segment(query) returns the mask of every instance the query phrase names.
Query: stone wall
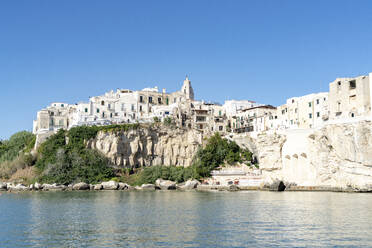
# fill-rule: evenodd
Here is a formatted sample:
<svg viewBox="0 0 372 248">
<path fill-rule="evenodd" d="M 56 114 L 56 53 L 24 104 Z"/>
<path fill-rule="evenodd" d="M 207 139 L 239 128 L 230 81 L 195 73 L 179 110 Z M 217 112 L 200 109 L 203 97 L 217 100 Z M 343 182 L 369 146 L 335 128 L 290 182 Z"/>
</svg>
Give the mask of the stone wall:
<svg viewBox="0 0 372 248">
<path fill-rule="evenodd" d="M 202 134 L 195 130 L 187 130 L 176 128 L 164 127 L 153 127 L 141 128 L 124 132 L 99 132 L 96 138 L 87 142 L 87 146 L 92 149 L 95 149 L 101 152 L 111 160 L 116 166 L 130 168 L 143 166 L 162 165 L 170 166 L 168 165 L 182 166 L 186 167 L 191 165 L 194 156 L 199 146 L 202 142 Z"/>
<path fill-rule="evenodd" d="M 369 121 L 362 121 L 353 123 L 328 125 L 320 129 L 290 130 L 279 132 L 268 132 L 259 134 L 255 136 L 234 136 L 233 139 L 240 145 L 251 149 L 257 157 L 266 183 L 281 180 L 288 184 L 300 186 L 317 186 L 334 187 L 346 189 L 350 188 L 358 190 L 372 190 L 372 123 Z"/>
</svg>

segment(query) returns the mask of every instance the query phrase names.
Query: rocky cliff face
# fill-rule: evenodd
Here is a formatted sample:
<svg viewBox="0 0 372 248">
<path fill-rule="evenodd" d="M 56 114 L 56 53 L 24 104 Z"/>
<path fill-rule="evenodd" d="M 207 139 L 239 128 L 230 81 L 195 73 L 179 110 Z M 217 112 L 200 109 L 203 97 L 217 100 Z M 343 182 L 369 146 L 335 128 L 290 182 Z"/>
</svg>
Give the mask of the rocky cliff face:
<svg viewBox="0 0 372 248">
<path fill-rule="evenodd" d="M 350 188 L 358 190 L 372 190 L 372 123 L 369 121 L 362 121 L 353 123 L 328 125 L 321 129 L 317 130 L 291 130 L 275 133 L 264 133 L 260 134 L 255 137 L 239 136 L 233 138 L 240 145 L 250 148 L 256 155 L 258 159 L 266 182 L 281 180 L 287 183 L 294 184 L 300 186 L 317 186 L 334 187 L 346 189 Z"/>
<path fill-rule="evenodd" d="M 134 167 L 158 165 L 169 165 L 182 166 L 186 167 L 191 165 L 193 157 L 202 141 L 202 134 L 194 130 L 185 130 L 176 128 L 158 127 L 150 127 L 146 128 L 141 128 L 124 132 L 99 132 L 95 139 L 88 141 L 87 146 L 90 148 L 95 149 L 101 152 L 110 159 L 117 166 L 130 168 Z"/>
</svg>

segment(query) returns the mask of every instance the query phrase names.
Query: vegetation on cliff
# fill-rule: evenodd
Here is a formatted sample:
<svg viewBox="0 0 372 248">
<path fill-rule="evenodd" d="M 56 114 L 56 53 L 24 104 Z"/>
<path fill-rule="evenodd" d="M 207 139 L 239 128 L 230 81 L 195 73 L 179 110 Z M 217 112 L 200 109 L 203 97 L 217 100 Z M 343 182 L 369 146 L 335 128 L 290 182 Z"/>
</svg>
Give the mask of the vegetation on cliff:
<svg viewBox="0 0 372 248">
<path fill-rule="evenodd" d="M 7 140 L 0 141 L 0 178 L 4 178 L 7 179 L 11 177 L 18 169 L 22 169 L 27 166 L 32 165 L 33 161 L 33 157 L 29 153 L 33 147 L 35 143 L 36 137 L 31 133 L 26 131 L 22 131 L 14 134 Z"/>
<path fill-rule="evenodd" d="M 240 148 L 235 142 L 222 138 L 220 134 L 217 133 L 208 139 L 206 145 L 200 148 L 195 156 L 192 166 L 188 167 L 164 166 L 155 166 L 147 167 L 138 172 L 130 175 L 129 171 L 120 179 L 130 184 L 139 185 L 146 183 L 154 183 L 159 178 L 179 182 L 177 183 L 183 182 L 191 178 L 194 179 L 199 179 L 210 176 L 211 171 L 216 169 L 220 166 L 227 164 L 233 165 L 238 162 L 240 163 L 253 164 L 252 159 L 252 153 L 247 149 Z"/>
<path fill-rule="evenodd" d="M 124 124 L 124 125 L 94 126 L 89 127 L 83 126 L 73 128 L 68 131 L 64 130 L 60 130 L 49 138 L 39 146 L 36 158 L 27 152 L 35 145 L 35 136 L 28 132 L 21 132 L 14 135 L 7 141 L 0 142 L 0 161 L 2 166 L 6 162 L 7 168 L 12 170 L 2 174 L 4 168 L 0 172 L 1 178 L 7 178 L 20 167 L 8 161 L 16 161 L 24 166 L 28 166 L 35 165 L 37 177 L 33 179 L 43 183 L 54 183 L 67 184 L 80 182 L 95 183 L 115 178 L 118 180 L 124 181 L 134 185 L 139 185 L 145 183 L 153 183 L 159 178 L 175 181 L 180 183 L 190 179 L 199 179 L 210 176 L 211 171 L 226 164 L 243 163 L 252 164 L 252 153 L 245 149 L 240 148 L 236 143 L 223 138 L 217 133 L 209 138 L 204 146 L 199 149 L 193 159 L 193 164 L 189 167 L 163 166 L 159 165 L 150 167 L 133 169 L 114 169 L 110 162 L 111 161 L 98 151 L 87 148 L 86 143 L 89 140 L 96 137 L 99 131 L 110 132 L 120 132 L 138 128 L 140 124 Z"/>
</svg>

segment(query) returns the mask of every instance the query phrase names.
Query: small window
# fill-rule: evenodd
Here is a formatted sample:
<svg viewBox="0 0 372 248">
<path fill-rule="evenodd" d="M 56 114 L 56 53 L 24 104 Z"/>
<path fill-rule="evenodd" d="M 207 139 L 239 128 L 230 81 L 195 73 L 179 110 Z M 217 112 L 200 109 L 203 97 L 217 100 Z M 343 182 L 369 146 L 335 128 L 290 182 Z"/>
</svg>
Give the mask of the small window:
<svg viewBox="0 0 372 248">
<path fill-rule="evenodd" d="M 97 108 L 96 112 L 99 113 L 101 111 Z"/>
<path fill-rule="evenodd" d="M 159 96 L 158 100 L 158 104 L 161 104 L 162 102 L 162 100 Z"/>
<path fill-rule="evenodd" d="M 64 107 L 64 104 L 61 104 L 61 107 Z"/>
<path fill-rule="evenodd" d="M 223 126 L 219 126 L 219 131 L 223 131 Z"/>
<path fill-rule="evenodd" d="M 313 118 L 312 117 L 312 114 L 310 112 L 309 114 L 309 119 Z"/>
<path fill-rule="evenodd" d="M 108 104 L 108 109 L 111 109 L 111 104 Z"/>
<path fill-rule="evenodd" d="M 102 118 L 106 117 L 105 116 L 105 112 L 102 112 Z"/>
<path fill-rule="evenodd" d="M 88 108 L 85 108 L 85 113 L 89 112 L 88 111 Z"/>
<path fill-rule="evenodd" d="M 355 116 L 354 113 L 351 113 L 351 117 L 353 118 Z"/>
<path fill-rule="evenodd" d="M 320 117 L 320 112 L 317 112 L 317 117 Z"/>
<path fill-rule="evenodd" d="M 166 98 L 166 105 L 169 105 L 169 100 L 170 99 Z"/>
<path fill-rule="evenodd" d="M 221 110 L 220 112 L 219 110 L 219 116 L 223 115 L 222 114 Z"/>
<path fill-rule="evenodd" d="M 292 99 L 292 103 L 294 103 L 294 99 Z"/>
<path fill-rule="evenodd" d="M 355 89 L 356 87 L 356 82 L 357 81 L 353 80 L 348 83 L 350 83 L 350 87 L 349 88 L 351 89 Z"/>
<path fill-rule="evenodd" d="M 310 108 L 312 106 L 311 102 L 309 102 L 308 105 Z"/>
<path fill-rule="evenodd" d="M 143 96 L 140 96 L 140 101 L 142 104 L 143 100 Z"/>
<path fill-rule="evenodd" d="M 103 101 L 101 101 L 101 105 L 104 106 L 105 102 Z"/>
<path fill-rule="evenodd" d="M 320 101 L 318 100 L 320 99 L 316 99 L 316 104 L 318 105 Z"/>
<path fill-rule="evenodd" d="M 131 110 L 134 111 L 134 104 L 131 105 Z"/>
<path fill-rule="evenodd" d="M 298 109 L 296 107 L 295 109 L 295 113 L 297 113 Z"/>
<path fill-rule="evenodd" d="M 149 103 L 152 103 L 152 98 L 151 95 L 148 99 Z"/>
<path fill-rule="evenodd" d="M 141 107 L 140 105 L 139 110 L 142 111 L 142 106 Z"/>
<path fill-rule="evenodd" d="M 341 86 L 341 81 L 338 81 L 338 86 Z"/>
</svg>

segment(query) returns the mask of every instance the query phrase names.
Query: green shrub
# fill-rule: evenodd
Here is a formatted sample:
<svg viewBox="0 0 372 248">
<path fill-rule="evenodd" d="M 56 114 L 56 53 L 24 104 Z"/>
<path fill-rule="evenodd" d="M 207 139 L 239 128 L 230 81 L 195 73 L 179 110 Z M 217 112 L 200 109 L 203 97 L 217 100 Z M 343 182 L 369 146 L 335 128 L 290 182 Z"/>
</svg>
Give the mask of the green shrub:
<svg viewBox="0 0 372 248">
<path fill-rule="evenodd" d="M 9 140 L 2 141 L 0 144 L 0 162 L 11 161 L 18 157 L 20 153 L 21 152 L 26 149 L 27 149 L 31 150 L 35 143 L 36 136 L 31 133 L 26 131 L 22 131 L 16 133 L 9 138 Z"/>
</svg>

